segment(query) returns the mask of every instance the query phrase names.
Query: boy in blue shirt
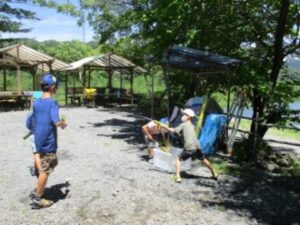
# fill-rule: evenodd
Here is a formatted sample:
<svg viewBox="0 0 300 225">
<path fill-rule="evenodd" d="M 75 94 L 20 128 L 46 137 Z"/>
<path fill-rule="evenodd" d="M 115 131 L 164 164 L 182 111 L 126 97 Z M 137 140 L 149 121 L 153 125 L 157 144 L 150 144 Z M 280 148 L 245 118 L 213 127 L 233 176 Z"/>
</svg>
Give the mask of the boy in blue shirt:
<svg viewBox="0 0 300 225">
<path fill-rule="evenodd" d="M 27 117 L 26 122 L 26 126 L 29 130 L 29 132 L 27 135 L 23 137 L 24 139 L 24 140 L 28 138 L 30 140 L 31 148 L 32 149 L 34 162 L 33 167 L 30 168 L 30 172 L 32 176 L 37 176 L 38 178 L 40 166 L 41 164 L 39 155 L 36 150 L 34 136 L 34 123 L 33 112 L 30 112 Z M 35 91 L 32 93 L 31 106 L 31 110 L 34 102 L 35 101 L 41 97 L 43 92 L 41 91 Z"/>
<path fill-rule="evenodd" d="M 59 107 L 57 103 L 52 97 L 56 94 L 57 88 L 57 82 L 55 76 L 48 74 L 43 76 L 41 83 L 41 86 L 43 93 L 42 97 L 34 102 L 33 107 L 33 118 L 35 123 L 34 132 L 36 150 L 40 157 L 41 167 L 39 171 L 39 175 L 36 188 L 31 194 L 32 201 L 31 204 L 32 208 L 35 209 L 47 207 L 52 205 L 53 201 L 42 198 L 49 174 L 53 171 L 57 164 L 57 158 L 56 154 L 57 148 L 57 127 L 65 128 L 67 125 L 65 121 L 60 119 L 59 114 Z"/>
<path fill-rule="evenodd" d="M 33 114 L 31 111 L 26 120 L 26 126 L 29 130 L 29 133 L 23 138 L 25 139 L 29 138 L 32 151 L 33 155 L 34 162 L 33 167 L 30 168 L 30 172 L 32 176 L 39 176 L 39 172 L 41 164 L 39 155 L 37 152 L 35 144 L 34 131 L 34 123 Z"/>
</svg>

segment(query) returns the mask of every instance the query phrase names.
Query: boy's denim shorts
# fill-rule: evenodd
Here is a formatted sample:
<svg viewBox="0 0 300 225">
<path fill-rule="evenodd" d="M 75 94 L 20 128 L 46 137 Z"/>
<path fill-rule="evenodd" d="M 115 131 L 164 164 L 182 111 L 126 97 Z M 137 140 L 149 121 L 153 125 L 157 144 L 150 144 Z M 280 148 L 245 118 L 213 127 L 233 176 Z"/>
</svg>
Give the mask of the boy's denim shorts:
<svg viewBox="0 0 300 225">
<path fill-rule="evenodd" d="M 57 166 L 58 162 L 57 158 L 56 153 L 39 153 L 41 161 L 41 171 L 49 174 L 53 172 L 54 168 Z"/>
</svg>

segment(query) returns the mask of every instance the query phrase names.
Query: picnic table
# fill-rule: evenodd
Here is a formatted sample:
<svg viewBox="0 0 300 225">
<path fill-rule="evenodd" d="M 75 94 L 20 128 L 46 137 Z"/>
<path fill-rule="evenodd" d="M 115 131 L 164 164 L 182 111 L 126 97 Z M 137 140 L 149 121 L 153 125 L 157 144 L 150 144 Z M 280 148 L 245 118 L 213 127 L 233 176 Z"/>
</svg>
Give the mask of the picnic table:
<svg viewBox="0 0 300 225">
<path fill-rule="evenodd" d="M 1 111 L 18 110 L 18 109 L 23 110 L 26 108 L 30 108 L 31 103 L 31 99 L 32 95 L 31 92 L 25 92 L 7 91 L 1 91 L 0 94 L 0 109 Z"/>
</svg>

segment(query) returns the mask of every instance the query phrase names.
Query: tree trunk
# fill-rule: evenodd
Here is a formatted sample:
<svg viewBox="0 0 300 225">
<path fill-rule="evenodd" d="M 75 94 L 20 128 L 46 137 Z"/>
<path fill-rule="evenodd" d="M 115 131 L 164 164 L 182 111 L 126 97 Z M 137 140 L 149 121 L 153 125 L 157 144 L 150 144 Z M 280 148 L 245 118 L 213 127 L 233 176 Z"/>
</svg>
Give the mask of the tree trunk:
<svg viewBox="0 0 300 225">
<path fill-rule="evenodd" d="M 253 135 L 255 132 L 255 125 L 256 121 L 254 120 L 258 119 L 259 121 L 257 128 L 257 137 L 259 138 L 263 138 L 268 129 L 268 127 L 260 125 L 261 120 L 264 116 L 265 109 L 266 107 L 263 100 L 263 96 L 257 91 L 259 90 L 254 89 L 253 92 L 253 103 L 252 101 L 253 110 L 252 121 L 250 130 Z M 258 113 L 258 118 L 257 116 Z"/>
<path fill-rule="evenodd" d="M 263 96 L 256 90 L 253 90 L 253 112 L 252 119 L 257 118 L 257 113 L 259 113 L 259 122 L 273 123 L 276 122 L 276 115 L 269 112 L 270 113 L 267 118 L 263 118 L 268 110 L 270 102 L 270 98 L 272 95 L 276 86 L 280 69 L 282 68 L 284 56 L 284 47 L 283 45 L 286 28 L 290 3 L 290 0 L 281 0 L 281 5 L 279 14 L 277 22 L 277 26 L 276 31 L 274 35 L 275 40 L 274 43 L 274 47 L 272 64 L 272 68 L 269 76 L 271 83 L 268 93 Z M 268 129 L 268 127 L 258 124 L 257 130 L 257 134 L 258 138 L 263 138 Z M 255 127 L 255 121 L 253 120 L 250 131 L 254 133 Z"/>
</svg>

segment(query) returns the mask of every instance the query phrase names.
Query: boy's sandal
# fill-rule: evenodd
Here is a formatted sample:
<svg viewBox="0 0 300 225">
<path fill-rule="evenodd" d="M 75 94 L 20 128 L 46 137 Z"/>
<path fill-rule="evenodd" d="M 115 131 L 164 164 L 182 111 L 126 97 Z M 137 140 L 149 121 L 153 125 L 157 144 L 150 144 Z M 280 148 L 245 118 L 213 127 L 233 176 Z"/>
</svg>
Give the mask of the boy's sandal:
<svg viewBox="0 0 300 225">
<path fill-rule="evenodd" d="M 172 175 L 172 179 L 177 183 L 181 183 L 181 177 L 177 177 L 175 174 L 173 177 Z"/>
</svg>

